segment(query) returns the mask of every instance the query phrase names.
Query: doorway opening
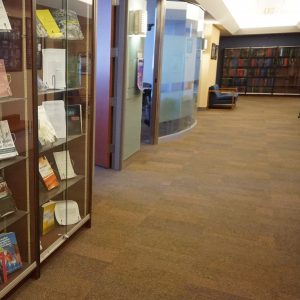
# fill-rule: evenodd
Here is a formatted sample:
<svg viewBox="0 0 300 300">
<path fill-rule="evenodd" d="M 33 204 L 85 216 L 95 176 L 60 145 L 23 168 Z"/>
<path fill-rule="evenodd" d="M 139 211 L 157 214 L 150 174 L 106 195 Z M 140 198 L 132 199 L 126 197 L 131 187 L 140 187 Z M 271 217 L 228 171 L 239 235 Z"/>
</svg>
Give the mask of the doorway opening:
<svg viewBox="0 0 300 300">
<path fill-rule="evenodd" d="M 143 80 L 143 90 L 142 105 L 141 128 L 141 144 L 149 144 L 153 143 L 152 131 L 151 129 L 153 125 L 153 117 L 151 113 L 152 109 L 153 102 L 154 72 L 155 42 L 156 44 L 157 14 L 158 0 L 147 0 L 147 12 L 148 16 L 147 33 L 145 40 L 144 49 L 144 57 Z"/>
</svg>

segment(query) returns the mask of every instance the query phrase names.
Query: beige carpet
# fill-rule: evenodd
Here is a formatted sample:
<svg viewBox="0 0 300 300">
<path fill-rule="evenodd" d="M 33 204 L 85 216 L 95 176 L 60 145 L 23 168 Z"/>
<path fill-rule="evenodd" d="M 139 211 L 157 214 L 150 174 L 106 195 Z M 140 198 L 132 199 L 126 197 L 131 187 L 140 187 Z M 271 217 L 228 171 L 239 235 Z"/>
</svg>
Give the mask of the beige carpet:
<svg viewBox="0 0 300 300">
<path fill-rule="evenodd" d="M 198 112 L 198 126 L 180 140 L 156 146 L 144 146 L 141 152 L 131 158 L 123 172 L 118 172 L 96 169 L 92 229 L 83 229 L 64 247 L 60 250 L 43 266 L 41 278 L 36 281 L 30 279 L 10 298 L 15 299 L 71 299 L 136 300 L 245 299 L 300 299 L 300 121 L 297 117 L 300 111 L 300 98 L 241 97 L 236 110 L 221 109 Z"/>
</svg>

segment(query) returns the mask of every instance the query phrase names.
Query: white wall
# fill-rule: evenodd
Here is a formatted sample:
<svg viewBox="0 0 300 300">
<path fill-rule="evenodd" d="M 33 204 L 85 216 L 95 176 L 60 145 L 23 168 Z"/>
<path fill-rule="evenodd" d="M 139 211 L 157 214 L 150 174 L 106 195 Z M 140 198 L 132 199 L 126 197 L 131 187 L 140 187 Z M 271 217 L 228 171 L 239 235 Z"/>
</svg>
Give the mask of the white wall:
<svg viewBox="0 0 300 300">
<path fill-rule="evenodd" d="M 208 90 L 210 86 L 216 83 L 217 63 L 218 60 L 211 60 L 211 47 L 212 43 L 219 45 L 220 35 L 220 30 L 211 24 L 205 24 L 204 32 L 204 36 L 208 41 L 208 47 L 202 54 L 201 66 L 200 75 L 200 87 L 198 97 L 197 106 L 201 108 L 206 108 L 208 101 Z"/>
</svg>

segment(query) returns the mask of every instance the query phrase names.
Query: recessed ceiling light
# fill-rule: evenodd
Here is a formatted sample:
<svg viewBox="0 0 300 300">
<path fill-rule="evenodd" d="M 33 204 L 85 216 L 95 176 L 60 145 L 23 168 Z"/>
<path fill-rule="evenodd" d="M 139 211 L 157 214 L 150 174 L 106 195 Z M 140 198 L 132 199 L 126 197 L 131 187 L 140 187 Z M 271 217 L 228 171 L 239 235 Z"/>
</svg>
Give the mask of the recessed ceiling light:
<svg viewBox="0 0 300 300">
<path fill-rule="evenodd" d="M 240 28 L 265 28 L 276 27 L 297 26 L 300 20 L 300 0 L 249 0 L 245 1 L 237 0 L 223 0 L 224 4 L 225 4 Z"/>
</svg>

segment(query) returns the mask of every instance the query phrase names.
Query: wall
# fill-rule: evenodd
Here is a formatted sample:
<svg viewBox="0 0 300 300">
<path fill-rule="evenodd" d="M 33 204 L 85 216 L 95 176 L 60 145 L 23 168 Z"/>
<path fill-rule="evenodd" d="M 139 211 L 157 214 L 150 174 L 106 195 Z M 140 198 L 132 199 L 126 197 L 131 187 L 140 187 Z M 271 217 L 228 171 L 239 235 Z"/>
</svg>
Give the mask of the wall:
<svg viewBox="0 0 300 300">
<path fill-rule="evenodd" d="M 206 50 L 202 52 L 201 66 L 200 75 L 200 85 L 197 104 L 198 108 L 206 108 L 208 100 L 208 90 L 211 85 L 215 84 L 216 80 L 217 66 L 218 59 L 216 60 L 211 60 L 211 47 L 212 43 L 219 45 L 220 34 L 220 30 L 211 24 L 205 24 L 204 33 L 204 37 L 208 42 L 208 46 Z"/>
<path fill-rule="evenodd" d="M 222 66 L 223 62 L 223 53 L 225 48 L 253 47 L 260 47 L 283 46 L 291 46 L 300 45 L 300 33 L 287 33 L 285 34 L 280 34 L 258 35 L 250 35 L 221 37 L 220 41 L 219 56 L 220 58 L 218 62 L 217 75 L 217 82 L 220 83 L 221 71 Z"/>
</svg>

